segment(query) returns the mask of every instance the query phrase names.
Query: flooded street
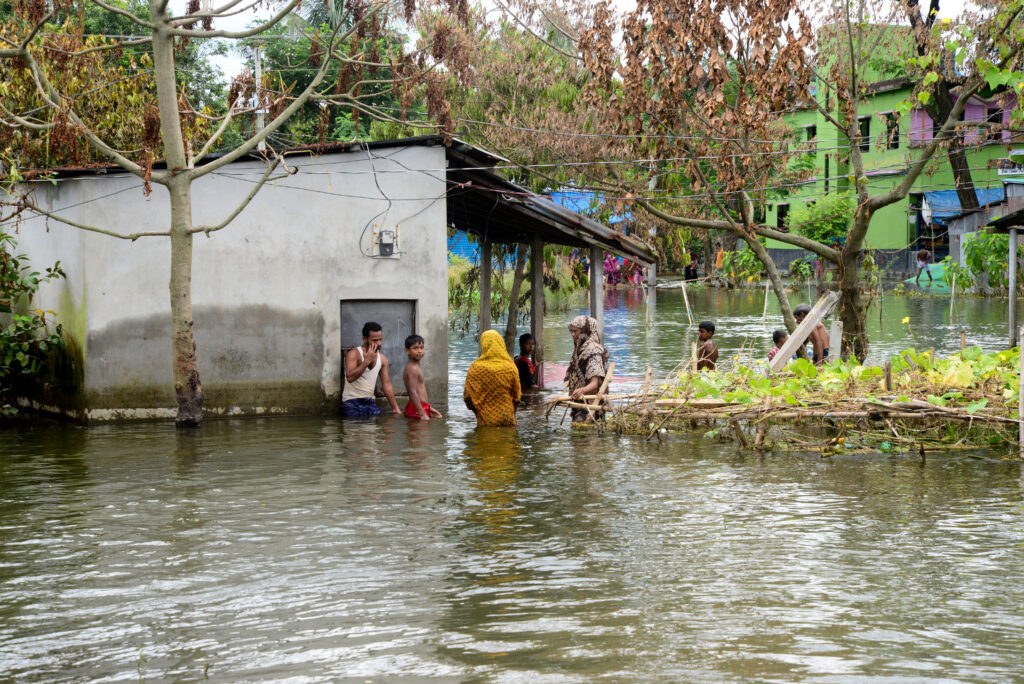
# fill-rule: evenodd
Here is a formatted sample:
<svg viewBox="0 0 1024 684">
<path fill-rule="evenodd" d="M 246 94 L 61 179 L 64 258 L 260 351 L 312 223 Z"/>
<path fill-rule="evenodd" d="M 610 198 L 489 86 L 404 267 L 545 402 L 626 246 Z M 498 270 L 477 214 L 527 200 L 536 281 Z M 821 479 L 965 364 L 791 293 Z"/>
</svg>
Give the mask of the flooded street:
<svg viewBox="0 0 1024 684">
<path fill-rule="evenodd" d="M 969 682 L 1019 680 L 1024 669 L 1024 480 L 1020 463 L 999 462 L 1000 452 L 830 458 L 791 453 L 760 456 L 694 435 L 671 435 L 661 444 L 638 437 L 579 433 L 547 423 L 538 408 L 522 412 L 519 429 L 477 428 L 461 401 L 461 383 L 477 345 L 453 335 L 448 417 L 425 424 L 390 415 L 371 422 L 292 418 L 210 421 L 193 431 L 167 425 L 41 426 L 0 432 L 0 673 L 14 681 L 379 681 L 532 682 L 648 681 Z M 948 299 L 889 297 L 871 315 L 872 361 L 914 344 L 946 353 L 959 349 L 960 331 L 989 350 L 1005 347 L 1005 300 L 977 298 L 957 305 L 950 325 Z M 656 325 L 647 327 L 642 293 L 617 291 L 606 300 L 607 343 L 618 374 L 642 378 L 647 364 L 665 373 L 687 354 L 694 336 L 678 291 L 659 292 Z M 745 348 L 764 355 L 780 322 L 773 302 L 762 328 L 763 292 L 692 292 L 695 320 L 713 319 L 724 358 Z M 570 357 L 570 312 L 548 316 L 546 358 L 563 363 Z"/>
</svg>

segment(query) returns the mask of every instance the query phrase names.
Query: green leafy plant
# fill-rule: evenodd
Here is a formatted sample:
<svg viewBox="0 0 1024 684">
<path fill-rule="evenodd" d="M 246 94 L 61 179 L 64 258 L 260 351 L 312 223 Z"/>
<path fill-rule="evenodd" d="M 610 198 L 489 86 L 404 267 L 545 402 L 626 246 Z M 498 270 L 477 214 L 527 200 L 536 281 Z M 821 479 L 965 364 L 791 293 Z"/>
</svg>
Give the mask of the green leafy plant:
<svg viewBox="0 0 1024 684">
<path fill-rule="evenodd" d="M 990 287 L 1007 291 L 1008 285 L 1008 236 L 978 232 L 964 240 L 962 247 L 965 265 L 974 278 L 979 277 L 982 273 L 987 274 L 988 282 Z M 1017 255 L 1019 260 L 1024 254 L 1024 246 L 1019 246 Z M 1018 274 L 1017 288 L 1021 286 L 1022 275 Z"/>
<path fill-rule="evenodd" d="M 763 265 L 752 250 L 744 249 L 725 253 L 723 257 L 723 268 L 732 282 L 737 283 L 744 281 L 750 282 L 762 275 L 764 269 Z"/>
<path fill-rule="evenodd" d="M 43 283 L 66 276 L 58 262 L 41 273 L 29 269 L 25 255 L 15 253 L 18 244 L 10 234 L 0 232 L 0 400 L 3 415 L 10 416 L 17 412 L 14 402 L 17 382 L 39 374 L 48 350 L 63 346 L 62 327 L 58 322 L 51 332 L 49 326 L 55 314 L 51 311 L 30 308 L 35 294 Z"/>
<path fill-rule="evenodd" d="M 788 218 L 787 224 L 790 231 L 822 243 L 832 243 L 846 236 L 856 208 L 853 197 L 845 193 L 837 193 L 823 195 L 814 202 L 797 205 Z"/>
<path fill-rule="evenodd" d="M 813 268 L 811 259 L 807 257 L 800 257 L 793 260 L 790 264 L 789 276 L 793 285 L 801 285 L 807 282 L 813 276 Z"/>
<path fill-rule="evenodd" d="M 948 255 L 941 263 L 945 268 L 943 276 L 944 282 L 952 288 L 955 283 L 958 288 L 965 289 L 974 285 L 976 281 L 975 275 L 969 267 L 962 265 L 953 261 Z"/>
</svg>

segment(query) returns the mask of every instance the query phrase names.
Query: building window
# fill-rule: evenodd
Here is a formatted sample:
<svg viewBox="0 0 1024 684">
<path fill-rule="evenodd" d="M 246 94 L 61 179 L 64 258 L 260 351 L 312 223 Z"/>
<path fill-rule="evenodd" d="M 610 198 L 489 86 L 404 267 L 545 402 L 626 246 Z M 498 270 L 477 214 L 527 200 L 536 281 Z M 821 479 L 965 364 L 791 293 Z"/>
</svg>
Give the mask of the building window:
<svg viewBox="0 0 1024 684">
<path fill-rule="evenodd" d="M 789 204 L 777 204 L 777 216 L 776 225 L 779 230 L 788 232 L 788 220 Z"/>
<path fill-rule="evenodd" d="M 826 154 L 824 161 L 824 186 L 826 195 L 829 191 L 830 179 L 830 157 Z"/>
<path fill-rule="evenodd" d="M 870 138 L 871 116 L 858 118 L 860 135 L 859 138 L 859 147 L 861 151 L 870 151 Z"/>
<path fill-rule="evenodd" d="M 898 115 L 894 112 L 889 112 L 885 114 L 887 149 L 898 149 L 900 140 L 899 120 Z"/>
<path fill-rule="evenodd" d="M 810 125 L 805 127 L 806 142 L 812 142 L 816 140 L 817 134 L 816 125 Z"/>
<path fill-rule="evenodd" d="M 1003 121 L 1003 112 L 998 103 L 989 103 L 987 110 L 987 122 L 991 125 L 1001 125 Z M 995 140 L 1002 136 L 997 133 L 993 132 L 992 129 L 987 129 L 984 138 L 990 140 Z"/>
</svg>

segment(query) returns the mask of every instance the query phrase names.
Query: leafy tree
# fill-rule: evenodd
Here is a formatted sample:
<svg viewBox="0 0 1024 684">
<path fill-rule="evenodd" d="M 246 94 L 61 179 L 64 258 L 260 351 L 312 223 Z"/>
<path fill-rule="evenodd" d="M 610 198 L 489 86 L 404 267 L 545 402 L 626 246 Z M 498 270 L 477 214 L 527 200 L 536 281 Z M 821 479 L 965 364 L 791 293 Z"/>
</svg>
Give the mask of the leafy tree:
<svg viewBox="0 0 1024 684">
<path fill-rule="evenodd" d="M 36 36 L 24 49 L 40 67 L 43 78 L 72 102 L 77 122 L 64 107 L 53 107 L 49 98 L 38 89 L 33 73 L 24 60 L 0 59 L 0 142 L 0 154 L 4 160 L 6 178 L 18 175 L 19 171 L 32 172 L 59 166 L 86 166 L 107 160 L 77 129 L 81 125 L 97 132 L 114 148 L 124 150 L 138 149 L 144 146 L 145 127 L 140 123 L 156 115 L 156 98 L 151 75 L 152 61 L 147 54 L 126 54 L 116 61 L 107 58 L 115 43 L 101 36 L 86 33 L 86 22 L 73 14 L 60 23 L 41 26 Z M 24 34 L 33 27 L 32 17 L 19 10 L 8 16 L 2 25 L 3 36 Z"/>
<path fill-rule="evenodd" d="M 592 26 L 581 34 L 584 58 L 594 78 L 595 94 L 606 93 L 610 117 L 619 123 L 619 133 L 634 135 L 669 166 L 689 176 L 692 200 L 688 206 L 666 200 L 643 203 L 668 221 L 682 225 L 726 229 L 738 234 L 764 262 L 790 330 L 795 326 L 777 270 L 756 237 L 768 237 L 806 249 L 839 266 L 840 314 L 844 324 L 843 352 L 863 360 L 868 350 L 860 269 L 866 233 L 873 217 L 880 209 L 904 198 L 928 163 L 953 136 L 966 101 L 989 82 L 1019 83 L 1020 54 L 1024 43 L 1023 0 L 996 0 L 964 23 L 933 25 L 929 47 L 940 46 L 956 57 L 962 82 L 952 107 L 931 143 L 914 152 L 906 172 L 889 192 L 870 193 L 859 145 L 857 105 L 867 97 L 868 62 L 894 42 L 887 26 L 897 22 L 904 8 L 875 0 L 843 0 L 827 8 L 816 28 L 799 3 L 789 0 L 764 3 L 751 0 L 693 0 L 667 5 L 651 0 L 642 0 L 619 20 L 607 7 L 594 13 Z M 782 233 L 756 220 L 756 202 L 765 190 L 788 185 L 789 160 L 800 149 L 779 121 L 797 103 L 815 108 L 839 133 L 856 208 L 841 247 L 836 248 L 794 232 Z M 930 97 L 938 76 L 922 75 L 918 84 L 921 102 Z M 612 40 L 619 29 L 623 36 L 621 50 Z M 931 51 L 918 65 L 940 59 Z M 621 87 L 622 97 L 611 98 Z"/>
</svg>

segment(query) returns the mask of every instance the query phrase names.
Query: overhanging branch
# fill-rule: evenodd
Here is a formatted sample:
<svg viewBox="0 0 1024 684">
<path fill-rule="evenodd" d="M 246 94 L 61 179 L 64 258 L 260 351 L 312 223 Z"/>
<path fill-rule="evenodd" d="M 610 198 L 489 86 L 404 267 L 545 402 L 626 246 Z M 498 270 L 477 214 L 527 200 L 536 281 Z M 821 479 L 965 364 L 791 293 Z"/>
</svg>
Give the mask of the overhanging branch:
<svg viewBox="0 0 1024 684">
<path fill-rule="evenodd" d="M 224 228 L 232 222 L 249 204 L 262 188 L 268 181 L 286 177 L 295 172 L 286 167 L 288 173 L 284 175 L 271 178 L 273 172 L 282 161 L 281 155 L 275 155 L 274 161 L 267 161 L 267 169 L 248 194 L 244 199 L 221 223 L 210 226 L 201 226 L 190 228 L 189 233 L 197 233 L 201 232 L 205 234 L 209 237 L 210 233 L 218 231 Z"/>
<path fill-rule="evenodd" d="M 164 236 L 170 236 L 170 231 L 142 231 L 126 234 L 81 223 L 40 208 L 32 203 L 26 203 L 26 208 L 31 211 L 48 217 L 65 224 L 85 231 L 98 233 L 112 237 L 131 241 L 133 242 L 141 237 Z"/>
</svg>

